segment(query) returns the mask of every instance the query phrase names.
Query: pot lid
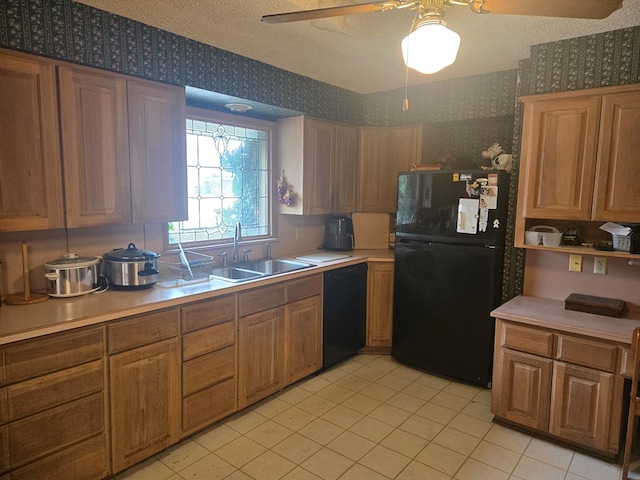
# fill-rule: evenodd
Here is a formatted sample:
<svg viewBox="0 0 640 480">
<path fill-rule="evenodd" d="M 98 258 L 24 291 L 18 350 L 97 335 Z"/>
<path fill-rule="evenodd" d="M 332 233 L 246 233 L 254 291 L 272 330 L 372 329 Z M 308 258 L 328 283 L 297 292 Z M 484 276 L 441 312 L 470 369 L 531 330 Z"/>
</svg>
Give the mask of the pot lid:
<svg viewBox="0 0 640 480">
<path fill-rule="evenodd" d="M 69 269 L 90 266 L 98 264 L 102 257 L 94 256 L 79 256 L 77 253 L 69 252 L 60 257 L 45 263 L 45 268 L 62 269 Z"/>
<path fill-rule="evenodd" d="M 161 255 L 152 251 L 140 249 L 137 248 L 134 243 L 130 243 L 126 249 L 115 249 L 105 254 L 103 258 L 114 261 L 123 261 L 130 262 L 156 260 Z"/>
</svg>

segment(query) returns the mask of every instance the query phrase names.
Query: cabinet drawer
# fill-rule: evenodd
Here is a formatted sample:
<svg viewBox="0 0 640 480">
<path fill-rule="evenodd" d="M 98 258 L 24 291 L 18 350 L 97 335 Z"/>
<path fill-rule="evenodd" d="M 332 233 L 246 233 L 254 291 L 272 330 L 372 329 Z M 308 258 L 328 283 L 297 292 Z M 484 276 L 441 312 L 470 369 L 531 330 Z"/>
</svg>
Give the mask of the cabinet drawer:
<svg viewBox="0 0 640 480">
<path fill-rule="evenodd" d="M 104 389 L 104 365 L 102 360 L 90 363 L 20 383 L 7 387 L 8 411 L 9 419 L 13 421 L 86 396 L 90 394 L 99 392 Z"/>
<path fill-rule="evenodd" d="M 179 332 L 179 309 L 173 309 L 138 316 L 108 325 L 108 335 L 109 353 L 116 353 L 133 348 L 142 346 L 177 336 Z"/>
<path fill-rule="evenodd" d="M 189 395 L 208 386 L 219 382 L 225 379 L 235 376 L 235 346 L 230 346 L 217 351 L 197 358 L 184 363 L 183 368 L 183 396 Z"/>
<path fill-rule="evenodd" d="M 502 326 L 502 346 L 513 350 L 530 353 L 546 357 L 551 358 L 553 353 L 553 334 L 547 331 L 530 328 L 505 322 L 499 322 Z"/>
<path fill-rule="evenodd" d="M 321 294 L 322 290 L 322 275 L 320 274 L 288 282 L 285 284 L 286 290 L 286 303 L 290 303 L 301 299 Z"/>
<path fill-rule="evenodd" d="M 615 372 L 617 364 L 617 346 L 614 345 L 586 339 L 559 334 L 557 346 L 557 359 L 569 363 L 581 365 L 608 372 Z"/>
<path fill-rule="evenodd" d="M 227 296 L 221 298 L 197 303 L 185 306 L 181 308 L 181 314 L 182 332 L 184 333 L 230 321 L 235 319 L 236 301 L 236 296 Z"/>
<path fill-rule="evenodd" d="M 107 461 L 106 436 L 102 434 L 43 459 L 11 472 L 11 480 L 54 479 L 75 480 L 98 479 L 105 478 L 110 472 Z"/>
<path fill-rule="evenodd" d="M 9 443 L 8 426 L 4 425 L 5 426 L 0 426 L 0 473 L 7 471 L 10 467 L 9 454 Z"/>
<path fill-rule="evenodd" d="M 65 447 L 74 444 L 103 432 L 105 424 L 104 407 L 104 396 L 100 393 L 24 419 L 8 424 L 10 455 L 12 467 L 20 466 L 26 463 Z"/>
<path fill-rule="evenodd" d="M 238 295 L 239 312 L 239 316 L 243 317 L 254 313 L 280 306 L 285 304 L 285 285 L 281 283 L 276 285 L 252 290 Z"/>
<path fill-rule="evenodd" d="M 188 360 L 235 343 L 236 324 L 234 320 L 222 324 L 187 334 L 183 336 L 183 360 Z"/>
<path fill-rule="evenodd" d="M 233 413 L 236 411 L 236 385 L 235 378 L 232 378 L 187 397 L 183 401 L 183 434 L 191 433 Z"/>
<path fill-rule="evenodd" d="M 5 369 L 5 355 L 4 350 L 0 349 L 0 386 L 5 384 L 6 382 Z"/>
<path fill-rule="evenodd" d="M 4 424 L 4 423 L 8 422 L 8 413 L 7 390 L 4 388 L 0 388 L 0 425 Z"/>
<path fill-rule="evenodd" d="M 630 347 L 626 347 L 621 348 L 621 359 L 620 374 L 631 379 L 633 375 L 634 367 L 635 357 Z"/>
<path fill-rule="evenodd" d="M 61 370 L 102 358 L 104 354 L 104 332 L 103 327 L 94 328 L 71 331 L 22 342 L 4 348 L 6 367 L 6 383 L 9 384 Z"/>
</svg>

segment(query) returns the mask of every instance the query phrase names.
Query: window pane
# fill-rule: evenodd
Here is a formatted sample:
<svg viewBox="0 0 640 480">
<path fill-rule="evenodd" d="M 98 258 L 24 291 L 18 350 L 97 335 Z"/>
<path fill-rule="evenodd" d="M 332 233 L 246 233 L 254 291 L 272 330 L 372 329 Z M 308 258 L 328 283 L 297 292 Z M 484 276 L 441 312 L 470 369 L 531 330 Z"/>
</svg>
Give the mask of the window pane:
<svg viewBox="0 0 640 480">
<path fill-rule="evenodd" d="M 243 238 L 270 235 L 269 166 L 269 131 L 194 119 L 187 119 L 186 125 L 187 145 L 188 221 L 169 223 L 169 243 L 211 242 L 233 238 L 236 222 L 241 222 Z"/>
</svg>

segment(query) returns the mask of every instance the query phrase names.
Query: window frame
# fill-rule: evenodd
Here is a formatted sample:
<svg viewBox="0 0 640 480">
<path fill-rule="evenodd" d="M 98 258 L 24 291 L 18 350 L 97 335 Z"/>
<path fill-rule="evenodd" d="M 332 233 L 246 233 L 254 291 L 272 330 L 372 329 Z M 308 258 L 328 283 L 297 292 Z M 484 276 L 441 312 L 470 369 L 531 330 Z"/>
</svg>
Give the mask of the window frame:
<svg viewBox="0 0 640 480">
<path fill-rule="evenodd" d="M 278 240 L 277 219 L 277 208 L 275 183 L 277 167 L 276 160 L 276 154 L 277 122 L 259 119 L 191 106 L 187 106 L 185 120 L 190 119 L 220 124 L 225 124 L 239 127 L 266 131 L 268 139 L 268 170 L 267 174 L 268 182 L 268 233 L 264 235 L 247 237 L 243 238 L 243 245 Z M 233 242 L 232 237 L 210 241 L 202 241 L 181 243 L 183 247 L 194 251 L 202 249 L 223 248 L 231 246 Z M 178 243 L 169 243 L 168 221 L 163 226 L 163 246 L 165 251 L 178 251 Z M 185 137 L 186 135 L 186 123 L 185 125 Z"/>
</svg>

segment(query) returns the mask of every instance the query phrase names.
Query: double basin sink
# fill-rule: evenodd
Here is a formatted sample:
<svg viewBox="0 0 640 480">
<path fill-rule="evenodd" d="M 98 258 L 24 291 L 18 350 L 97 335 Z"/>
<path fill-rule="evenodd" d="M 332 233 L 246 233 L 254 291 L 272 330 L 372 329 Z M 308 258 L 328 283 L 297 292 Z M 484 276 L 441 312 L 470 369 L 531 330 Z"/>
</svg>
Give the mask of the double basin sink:
<svg viewBox="0 0 640 480">
<path fill-rule="evenodd" d="M 214 268 L 210 275 L 217 279 L 236 283 L 256 279 L 262 277 L 290 272 L 310 267 L 311 264 L 289 260 L 275 259 L 265 259 L 267 260 L 245 261 L 230 266 Z"/>
</svg>

